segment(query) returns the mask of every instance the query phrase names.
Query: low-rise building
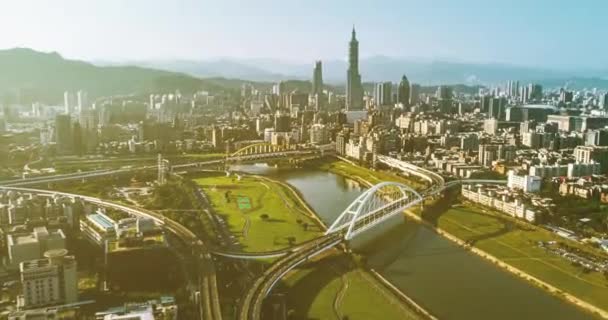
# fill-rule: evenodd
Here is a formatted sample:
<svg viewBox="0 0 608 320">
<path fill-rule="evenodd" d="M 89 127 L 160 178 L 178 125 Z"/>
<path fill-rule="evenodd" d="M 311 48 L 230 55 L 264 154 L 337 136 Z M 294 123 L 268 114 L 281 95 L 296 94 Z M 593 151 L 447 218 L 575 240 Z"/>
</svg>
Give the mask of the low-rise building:
<svg viewBox="0 0 608 320">
<path fill-rule="evenodd" d="M 85 219 L 81 220 L 81 231 L 89 240 L 101 247 L 105 247 L 107 241 L 113 241 L 117 239 L 116 228 L 116 222 L 100 210 L 93 214 L 86 215 Z"/>
<path fill-rule="evenodd" d="M 511 200 L 507 194 L 498 194 L 493 190 L 487 190 L 482 187 L 476 188 L 470 185 L 462 186 L 462 196 L 472 202 L 496 209 L 513 217 L 524 219 L 530 222 L 536 222 L 536 210 L 531 206 L 526 205 L 521 199 L 517 198 Z"/>
</svg>

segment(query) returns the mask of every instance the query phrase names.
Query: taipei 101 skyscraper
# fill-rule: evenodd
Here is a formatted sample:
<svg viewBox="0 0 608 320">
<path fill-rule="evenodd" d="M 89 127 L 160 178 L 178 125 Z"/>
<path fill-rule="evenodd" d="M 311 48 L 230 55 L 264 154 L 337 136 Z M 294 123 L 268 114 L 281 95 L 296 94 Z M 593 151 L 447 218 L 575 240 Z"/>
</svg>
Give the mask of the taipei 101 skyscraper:
<svg viewBox="0 0 608 320">
<path fill-rule="evenodd" d="M 358 60 L 359 58 L 359 44 L 356 38 L 356 32 L 354 26 L 353 27 L 351 38 L 349 45 L 348 66 L 347 74 L 346 97 L 346 110 L 350 111 L 363 110 L 363 89 L 359 72 Z"/>
</svg>

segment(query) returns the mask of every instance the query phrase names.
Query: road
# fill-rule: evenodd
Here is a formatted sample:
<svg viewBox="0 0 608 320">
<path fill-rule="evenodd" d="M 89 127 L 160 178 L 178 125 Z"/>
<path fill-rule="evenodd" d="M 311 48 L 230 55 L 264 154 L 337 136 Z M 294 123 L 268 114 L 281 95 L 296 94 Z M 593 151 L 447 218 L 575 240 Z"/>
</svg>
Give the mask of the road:
<svg viewBox="0 0 608 320">
<path fill-rule="evenodd" d="M 270 292 L 275 284 L 287 273 L 292 270 L 300 264 L 342 242 L 342 233 L 335 233 L 318 238 L 308 243 L 299 250 L 285 256 L 271 265 L 269 269 L 266 270 L 262 276 L 257 278 L 252 286 L 250 287 L 242 301 L 238 318 L 240 320 L 261 320 L 263 301 Z"/>
</svg>

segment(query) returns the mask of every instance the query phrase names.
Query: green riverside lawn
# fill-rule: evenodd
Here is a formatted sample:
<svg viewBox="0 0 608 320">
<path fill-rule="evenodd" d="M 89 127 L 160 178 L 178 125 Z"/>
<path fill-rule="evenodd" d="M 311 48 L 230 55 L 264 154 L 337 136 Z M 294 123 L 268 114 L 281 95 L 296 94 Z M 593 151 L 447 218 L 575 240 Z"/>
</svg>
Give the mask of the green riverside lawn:
<svg viewBox="0 0 608 320">
<path fill-rule="evenodd" d="M 321 231 L 312 219 L 306 215 L 304 209 L 293 197 L 290 191 L 277 182 L 252 176 L 244 176 L 240 180 L 234 175 L 229 177 L 223 176 L 213 176 L 194 179 L 208 196 L 216 212 L 225 217 L 231 232 L 236 236 L 244 251 L 249 252 L 259 252 L 276 250 L 290 246 L 289 237 L 295 238 L 295 244 L 318 237 Z"/>
<path fill-rule="evenodd" d="M 328 160 L 319 163 L 318 168 L 322 170 L 326 170 L 348 178 L 356 179 L 361 179 L 372 184 L 375 184 L 386 181 L 392 181 L 406 184 L 415 189 L 424 188 L 424 184 L 418 180 L 402 176 L 389 171 L 379 170 L 373 170 L 356 165 L 340 160 Z"/>
<path fill-rule="evenodd" d="M 438 221 L 438 227 L 465 241 L 472 241 L 474 246 L 523 271 L 562 290 L 603 309 L 608 310 L 608 280 L 602 274 L 595 272 L 585 273 L 582 267 L 573 265 L 567 260 L 557 255 L 546 251 L 537 245 L 538 241 L 554 241 L 567 242 L 572 246 L 577 246 L 572 242 L 568 241 L 546 230 L 530 225 L 525 225 L 490 209 L 481 208 L 470 204 L 459 206 L 454 206 L 441 215 Z"/>
<path fill-rule="evenodd" d="M 323 258 L 312 265 L 305 265 L 284 279 L 283 284 L 288 290 L 288 305 L 294 310 L 294 319 L 347 319 L 351 320 L 386 319 L 422 319 L 385 288 L 375 279 L 367 273 L 353 265 L 352 259 L 344 254 L 336 254 Z"/>
</svg>

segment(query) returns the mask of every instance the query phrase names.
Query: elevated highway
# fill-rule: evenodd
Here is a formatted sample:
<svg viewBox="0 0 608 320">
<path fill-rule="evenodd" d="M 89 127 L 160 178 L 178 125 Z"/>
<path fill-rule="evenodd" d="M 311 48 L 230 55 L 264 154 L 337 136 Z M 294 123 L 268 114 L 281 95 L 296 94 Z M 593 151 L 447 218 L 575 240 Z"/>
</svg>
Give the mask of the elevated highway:
<svg viewBox="0 0 608 320">
<path fill-rule="evenodd" d="M 291 253 L 285 256 L 273 264 L 270 268 L 266 270 L 262 276 L 255 280 L 254 284 L 250 287 L 242 301 L 238 318 L 240 320 L 245 320 L 249 319 L 256 320 L 260 320 L 262 313 L 262 307 L 264 299 L 270 292 L 276 283 L 287 273 L 306 261 L 319 254 L 334 247 L 342 241 L 342 234 L 334 233 L 316 239 L 308 243 L 300 250 Z"/>
</svg>

